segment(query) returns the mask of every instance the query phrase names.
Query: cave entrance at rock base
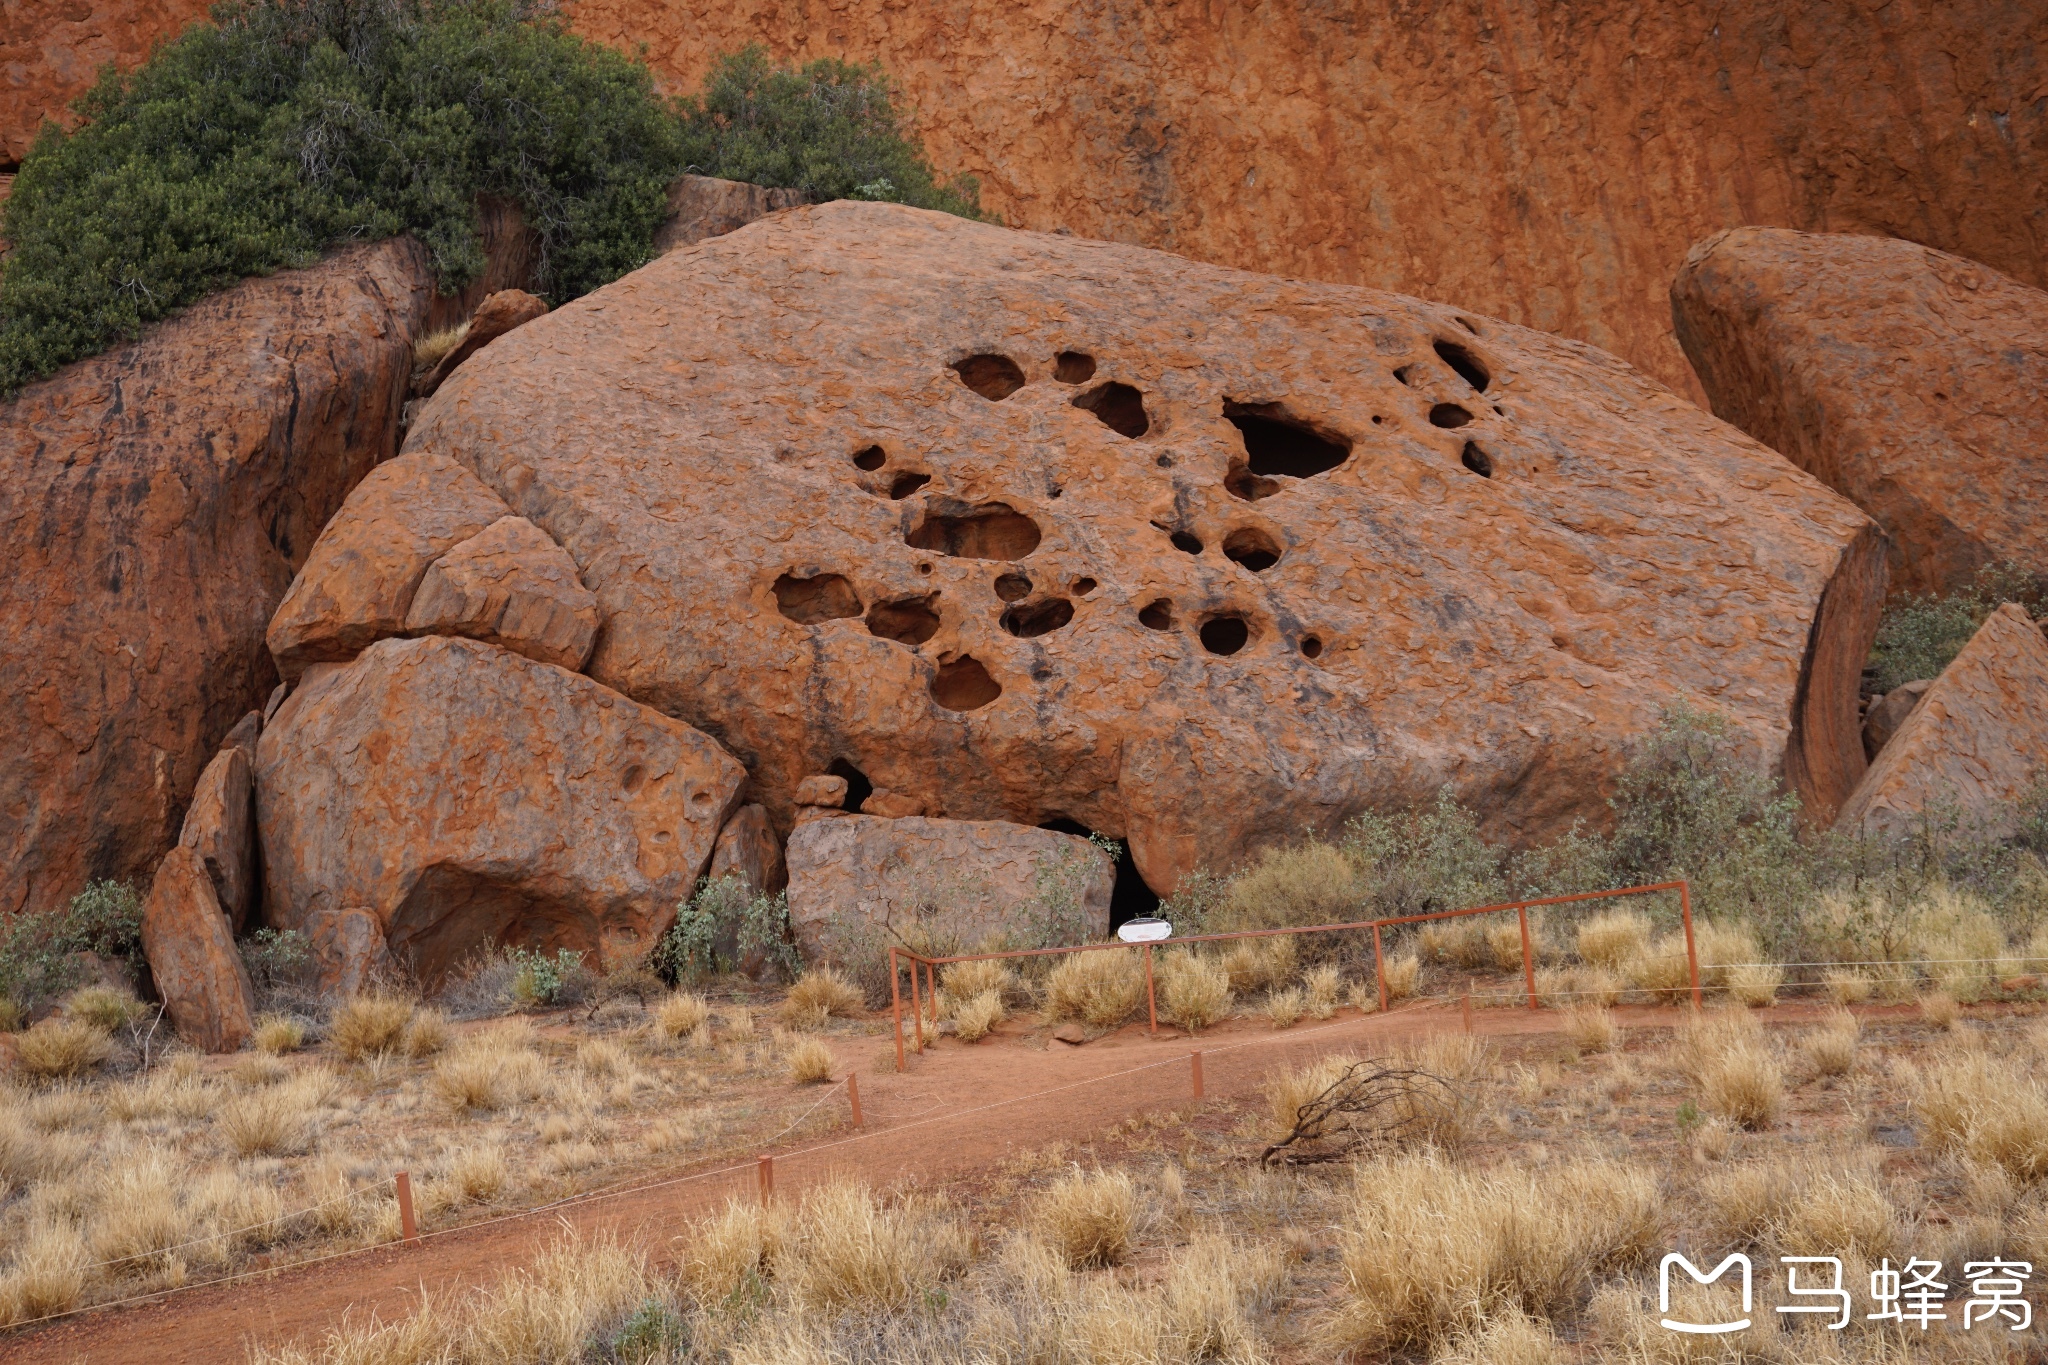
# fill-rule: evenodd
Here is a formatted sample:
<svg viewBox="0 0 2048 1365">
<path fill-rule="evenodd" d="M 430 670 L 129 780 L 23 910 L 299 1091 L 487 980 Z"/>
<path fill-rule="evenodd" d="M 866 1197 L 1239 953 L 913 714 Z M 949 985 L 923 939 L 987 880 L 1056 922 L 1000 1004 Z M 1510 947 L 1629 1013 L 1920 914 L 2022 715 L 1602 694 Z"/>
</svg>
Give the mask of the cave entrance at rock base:
<svg viewBox="0 0 2048 1365">
<path fill-rule="evenodd" d="M 1156 914 L 1161 899 L 1146 883 L 1137 868 L 1127 840 L 1119 842 L 1120 851 L 1116 860 L 1108 929 L 1110 934 L 1132 919 Z M 1063 817 L 1055 817 L 1040 823 L 1039 828 L 1086 838 L 1094 838 L 1095 832 L 1076 821 Z"/>
<path fill-rule="evenodd" d="M 841 808 L 850 813 L 859 813 L 865 800 L 873 793 L 874 786 L 871 780 L 849 760 L 842 757 L 834 759 L 825 769 L 829 775 L 844 778 L 847 783 L 847 792 Z"/>
<path fill-rule="evenodd" d="M 604 949 L 602 925 L 593 917 L 485 872 L 448 863 L 436 863 L 422 870 L 385 926 L 386 944 L 394 958 L 410 970 L 424 989 L 435 991 L 467 960 L 480 950 L 519 947 L 551 953 L 563 947 L 583 953 L 594 962 Z"/>
</svg>

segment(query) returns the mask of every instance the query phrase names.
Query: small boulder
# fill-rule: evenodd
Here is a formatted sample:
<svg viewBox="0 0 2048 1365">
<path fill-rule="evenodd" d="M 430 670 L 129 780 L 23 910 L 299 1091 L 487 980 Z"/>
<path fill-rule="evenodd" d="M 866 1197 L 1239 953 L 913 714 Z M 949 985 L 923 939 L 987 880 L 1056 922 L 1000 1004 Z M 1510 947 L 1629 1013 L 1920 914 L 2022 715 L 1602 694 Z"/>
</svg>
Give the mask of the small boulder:
<svg viewBox="0 0 2048 1365">
<path fill-rule="evenodd" d="M 488 641 L 541 662 L 580 672 L 594 643 L 598 624 L 597 601 L 581 582 L 573 562 L 559 545 L 524 517 L 506 516 L 450 550 L 429 566 L 415 593 L 405 621 L 406 633 L 452 635 Z"/>
<path fill-rule="evenodd" d="M 2013 805 L 2048 768 L 2048 640 L 2023 608 L 2007 603 L 1989 617 L 1961 653 L 1928 688 L 1843 807 L 1836 828 L 1899 835 L 1912 833 L 1924 812 L 1937 803 L 1954 802 L 1965 815 L 1983 819 L 1994 834 L 2008 829 Z"/>
<path fill-rule="evenodd" d="M 535 295 L 519 289 L 508 289 L 489 294 L 477 308 L 463 337 L 413 388 L 414 396 L 430 396 L 457 367 L 492 341 L 548 312 L 548 305 Z"/>
<path fill-rule="evenodd" d="M 819 774 L 806 777 L 797 784 L 794 799 L 795 805 L 835 809 L 843 809 L 849 788 L 847 779 L 834 775 Z"/>
<path fill-rule="evenodd" d="M 904 941 L 909 936 L 935 950 L 968 951 L 984 944 L 1047 936 L 1063 943 L 1104 933 L 1108 929 L 1115 868 L 1104 852 L 1089 840 L 1067 834 L 997 821 L 966 821 L 920 817 L 886 818 L 861 814 L 798 825 L 786 849 L 790 918 L 799 942 L 808 954 L 845 958 L 875 941 Z"/>
<path fill-rule="evenodd" d="M 899 818 L 919 816 L 926 814 L 926 806 L 924 802 L 907 794 L 876 788 L 861 804 L 860 813 L 888 818 Z"/>
<path fill-rule="evenodd" d="M 1072 1046 L 1084 1045 L 1089 1039 L 1087 1032 L 1080 1023 L 1068 1022 L 1060 1025 L 1051 1032 L 1050 1036 L 1053 1040 Z"/>
<path fill-rule="evenodd" d="M 636 959 L 653 946 L 709 861 L 718 832 L 737 801 L 745 770 L 709 737 L 584 677 L 478 641 L 438 637 L 378 641 L 348 665 L 311 670 L 279 710 L 260 740 L 257 785 L 268 919 L 279 928 L 305 928 L 318 912 L 359 906 L 373 915 L 394 957 L 431 987 L 475 948 L 498 942 L 587 952 L 604 965 Z"/>
<path fill-rule="evenodd" d="M 206 1052 L 227 1052 L 242 1048 L 253 1034 L 254 1001 L 250 981 L 205 866 L 195 851 L 181 844 L 172 849 L 160 865 L 144 908 L 140 935 L 156 988 L 180 1037 Z"/>
<path fill-rule="evenodd" d="M 782 890 L 788 881 L 783 856 L 764 806 L 755 803 L 743 806 L 728 819 L 717 840 L 707 876 L 713 880 L 734 875 L 757 893 L 771 895 Z"/>
<path fill-rule="evenodd" d="M 773 212 L 811 203 L 810 193 L 800 189 L 769 188 L 755 184 L 696 175 L 685 175 L 669 186 L 666 219 L 655 235 L 652 248 L 656 256 L 706 239 L 727 234 Z"/>
<path fill-rule="evenodd" d="M 361 994 L 382 978 L 396 974 L 396 964 L 390 953 L 376 913 L 360 907 L 322 907 L 307 917 L 300 930 L 307 938 L 318 990 L 326 997 L 338 999 Z"/>
<path fill-rule="evenodd" d="M 1932 678 L 1905 683 L 1874 702 L 1866 714 L 1863 731 L 1865 752 L 1872 759 L 1896 733 L 1899 727 L 1918 704 L 1932 683 Z"/>
<path fill-rule="evenodd" d="M 251 753 L 237 745 L 223 748 L 202 773 L 181 831 L 180 844 L 196 854 L 209 875 L 221 911 L 227 916 L 232 932 L 240 933 L 249 920 L 258 892 Z"/>
</svg>

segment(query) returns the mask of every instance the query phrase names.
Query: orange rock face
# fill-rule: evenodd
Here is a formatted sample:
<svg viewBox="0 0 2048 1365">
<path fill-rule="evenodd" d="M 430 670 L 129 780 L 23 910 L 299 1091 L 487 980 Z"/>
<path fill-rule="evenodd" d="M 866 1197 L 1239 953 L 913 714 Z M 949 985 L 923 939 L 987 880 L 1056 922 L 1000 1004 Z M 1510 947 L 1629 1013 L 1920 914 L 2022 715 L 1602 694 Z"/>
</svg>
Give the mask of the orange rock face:
<svg viewBox="0 0 2048 1365">
<path fill-rule="evenodd" d="M 253 1031 L 253 994 L 248 975 L 234 944 L 230 926 L 214 895 L 212 881 L 199 855 L 181 844 L 166 855 L 159 867 L 144 909 L 140 935 L 154 982 L 174 1026 L 185 1041 L 208 1052 L 234 1051 L 245 1045 Z"/>
<path fill-rule="evenodd" d="M 426 310 L 430 277 L 418 246 L 396 241 L 344 251 L 312 268 L 246 281 L 149 330 L 141 340 L 71 366 L 0 406 L 0 521 L 9 562 L 0 577 L 0 683 L 15 701 L 0 771 L 0 911 L 61 906 L 93 876 L 142 880 L 174 840 L 198 776 L 232 726 L 271 691 L 276 676 L 263 644 L 264 628 L 326 521 L 353 485 L 394 446 L 413 329 Z"/>
<path fill-rule="evenodd" d="M 745 762 L 777 827 L 789 829 L 803 780 L 843 763 L 936 816 L 1038 824 L 1060 818 L 1126 840 L 1152 889 L 1368 807 L 1429 800 L 1444 784 L 1490 813 L 1497 832 L 1532 839 L 1595 818 L 1626 740 L 1683 697 L 1714 707 L 1825 816 L 1863 770 L 1855 687 L 1882 590 L 1881 548 L 1869 520 L 1782 459 L 1591 348 L 1408 298 L 1225 271 L 1137 248 L 1026 234 L 891 206 L 842 203 L 792 211 L 673 254 L 510 335 L 465 366 L 419 413 L 407 449 L 456 459 L 567 548 L 605 618 L 590 676 L 716 737 Z"/>
<path fill-rule="evenodd" d="M 455 635 L 492 642 L 536 660 L 580 671 L 594 643 L 597 621 L 596 600 L 580 582 L 575 567 L 560 546 L 523 517 L 506 516 L 451 549 L 428 567 L 406 613 L 405 633 Z"/>
<path fill-rule="evenodd" d="M 1838 827 L 1901 836 L 1914 832 L 1923 813 L 1948 802 L 1999 830 L 2009 828 L 2012 806 L 2048 769 L 2048 640 L 2022 607 L 2008 603 L 1991 615 L 1960 654 L 1933 683 L 1880 752 L 1839 816 Z"/>
<path fill-rule="evenodd" d="M 257 783 L 268 919 L 281 928 L 301 927 L 321 914 L 360 907 L 371 912 L 391 953 L 432 984 L 475 948 L 495 941 L 590 952 L 603 962 L 630 960 L 651 948 L 705 867 L 745 776 L 739 765 L 706 737 L 580 676 L 473 640 L 432 638 L 379 641 L 348 665 L 317 665 L 285 700 L 260 738 Z M 355 941 L 336 924 L 336 942 Z"/>
<path fill-rule="evenodd" d="M 938 167 L 982 177 L 985 204 L 1012 225 L 1157 246 L 1218 264 L 1426 295 L 1594 343 L 1697 395 L 1671 331 L 1666 286 L 1689 245 L 1717 229 L 1747 224 L 1897 235 L 1982 260 L 2026 282 L 2048 286 L 2048 125 L 2039 7 L 1988 0 L 1880 8 L 1688 0 L 1656 5 L 1444 3 L 1423 8 L 1360 3 L 1019 3 L 903 4 L 896 0 L 757 0 L 711 7 L 679 0 L 572 0 L 563 7 L 575 31 L 647 57 L 675 91 L 695 89 L 716 55 L 759 42 L 777 59 L 879 61 L 901 85 Z M 128 65 L 205 8 L 200 0 L 11 0 L 0 11 L 0 135 L 19 157 L 38 120 L 83 90 L 102 60 Z"/>
<path fill-rule="evenodd" d="M 1966 587 L 1982 565 L 2010 560 L 2048 576 L 2048 295 L 1974 263 L 1907 242 L 1744 228 L 1718 235 L 1695 247 L 1671 289 L 1680 336 L 1718 414 L 1780 451 L 1870 512 L 1892 538 L 1892 587 L 1925 593 Z"/>
</svg>

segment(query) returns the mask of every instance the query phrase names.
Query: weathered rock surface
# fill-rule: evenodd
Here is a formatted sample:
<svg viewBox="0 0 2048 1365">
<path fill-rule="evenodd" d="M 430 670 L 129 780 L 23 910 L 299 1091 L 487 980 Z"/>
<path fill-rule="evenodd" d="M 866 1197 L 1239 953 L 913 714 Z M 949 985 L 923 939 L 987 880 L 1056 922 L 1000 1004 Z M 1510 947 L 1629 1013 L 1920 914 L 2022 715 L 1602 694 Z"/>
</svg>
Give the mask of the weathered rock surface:
<svg viewBox="0 0 2048 1365">
<path fill-rule="evenodd" d="M 237 745 L 223 747 L 202 773 L 186 815 L 179 843 L 197 855 L 213 886 L 217 904 L 237 934 L 246 926 L 259 892 L 252 775 L 253 755 Z"/>
<path fill-rule="evenodd" d="M 1872 758 L 1890 741 L 1933 683 L 1931 678 L 1906 683 L 1877 699 L 1866 713 L 1863 732 L 1866 755 Z"/>
<path fill-rule="evenodd" d="M 1126 840 L 1152 889 L 1367 808 L 1431 800 L 1444 784 L 1491 815 L 1495 832 L 1531 839 L 1601 818 L 1623 744 L 1683 698 L 1724 713 L 1760 764 L 1780 767 L 1824 819 L 1863 771 L 1856 688 L 1882 594 L 1882 546 L 1869 519 L 1781 458 L 1592 349 L 1408 298 L 1231 272 L 1140 249 L 1014 232 L 893 206 L 846 202 L 793 211 L 667 257 L 518 331 L 465 366 L 421 412 L 407 447 L 459 460 L 567 548 L 606 618 L 590 676 L 715 736 L 750 766 L 755 796 L 788 829 L 806 779 L 842 763 L 938 816 L 1040 825 L 1060 818 Z"/>
<path fill-rule="evenodd" d="M 280 928 L 302 927 L 323 911 L 363 908 L 373 915 L 393 955 L 431 985 L 475 947 L 496 941 L 591 952 L 607 963 L 649 950 L 708 862 L 719 830 L 736 803 L 744 770 L 707 737 L 583 677 L 480 642 L 432 637 L 377 642 L 349 665 L 312 669 L 279 709 L 260 741 L 257 782 L 268 919 Z"/>
<path fill-rule="evenodd" d="M 1890 578 L 1895 591 L 1943 592 L 1966 588 L 1982 565 L 2010 560 L 2048 578 L 2048 294 L 1964 259 L 1906 241 L 1749 228 L 1718 234 L 1695 247 L 1671 287 L 1678 333 L 1717 413 L 1778 450 L 1872 514 L 1892 539 Z"/>
<path fill-rule="evenodd" d="M 804 190 L 770 188 L 748 183 L 687 174 L 668 187 L 667 218 L 653 240 L 653 251 L 657 255 L 731 232 L 776 211 L 810 204 L 811 196 Z"/>
<path fill-rule="evenodd" d="M 404 624 L 405 633 L 454 635 L 489 641 L 544 663 L 579 671 L 589 656 L 599 624 L 595 599 L 578 578 L 575 565 L 559 545 L 523 517 L 506 516 L 448 551 L 427 568 L 412 599 Z"/>
<path fill-rule="evenodd" d="M 486 344 L 549 311 L 545 301 L 522 289 L 507 289 L 490 294 L 477 308 L 462 339 L 413 387 L 416 396 L 430 396 L 451 372 Z"/>
<path fill-rule="evenodd" d="M 279 673 L 292 682 L 313 662 L 345 662 L 378 639 L 402 634 L 416 589 L 434 561 L 510 513 L 510 508 L 463 467 L 444 458 L 428 454 L 404 456 L 380 465 L 359 483 L 320 535 L 268 627 L 266 639 Z"/>
<path fill-rule="evenodd" d="M 276 682 L 263 631 L 321 528 L 354 484 L 394 447 L 413 329 L 431 291 L 424 251 L 407 240 L 341 251 L 313 268 L 245 281 L 148 330 L 141 340 L 70 366 L 0 405 L 0 526 L 8 561 L 0 580 L 0 683 L 14 707 L 0 770 L 0 912 L 60 906 L 91 877 L 143 880 L 175 838 L 195 783 L 227 733 Z"/>
<path fill-rule="evenodd" d="M 323 906 L 307 916 L 299 928 L 308 940 L 316 987 L 325 998 L 338 999 L 365 993 L 382 979 L 398 975 L 397 965 L 390 952 L 377 914 L 364 908 Z"/>
<path fill-rule="evenodd" d="M 938 953 L 1010 946 L 1035 920 L 1061 919 L 1054 937 L 1062 943 L 1107 934 L 1115 868 L 1103 850 L 1082 837 L 1003 822 L 848 815 L 838 819 L 806 823 L 793 831 L 786 849 L 790 924 L 806 954 L 838 959 L 901 943 Z"/>
<path fill-rule="evenodd" d="M 144 909 L 140 935 L 156 988 L 180 1037 L 207 1052 L 237 1051 L 253 1034 L 253 992 L 227 920 L 215 898 L 212 879 L 197 853 L 179 844 L 161 862 Z"/>
<path fill-rule="evenodd" d="M 787 883 L 787 875 L 782 851 L 764 807 L 756 802 L 739 808 L 720 831 L 706 876 L 714 880 L 727 876 L 735 876 L 759 893 L 772 895 L 784 889 Z"/>
<path fill-rule="evenodd" d="M 1934 682 L 1872 764 L 1866 776 L 1839 813 L 1838 828 L 1898 835 L 1912 833 L 1922 814 L 1938 804 L 1953 802 L 1964 814 L 1980 818 L 1995 832 L 2008 828 L 2012 806 L 2048 769 L 2048 640 L 2022 607 L 2009 603 L 1991 615 L 1960 654 Z"/>
</svg>

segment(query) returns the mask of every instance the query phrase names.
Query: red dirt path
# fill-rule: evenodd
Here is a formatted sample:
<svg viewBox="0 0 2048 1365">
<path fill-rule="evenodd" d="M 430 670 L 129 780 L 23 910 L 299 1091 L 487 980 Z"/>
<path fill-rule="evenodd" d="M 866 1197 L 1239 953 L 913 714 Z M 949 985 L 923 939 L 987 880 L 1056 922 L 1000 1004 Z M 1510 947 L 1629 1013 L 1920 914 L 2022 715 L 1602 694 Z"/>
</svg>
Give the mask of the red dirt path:
<svg viewBox="0 0 2048 1365">
<path fill-rule="evenodd" d="M 1275 1032 L 1253 1021 L 1234 1021 L 1193 1040 L 1166 1029 L 1154 1040 L 1138 1025 L 1075 1049 L 1053 1042 L 1045 1052 L 1022 1045 L 1012 1031 L 979 1045 L 937 1044 L 902 1074 L 859 1073 L 867 1127 L 774 1152 L 776 1193 L 793 1194 L 837 1174 L 852 1174 L 876 1186 L 945 1180 L 992 1167 L 1014 1152 L 1087 1135 L 1139 1112 L 1191 1102 L 1189 1050 L 1202 1048 L 1206 1097 L 1239 1098 L 1255 1094 L 1268 1071 L 1328 1051 L 1461 1026 L 1456 1007 L 1428 1005 Z M 271 1343 L 315 1335 L 344 1318 L 399 1316 L 415 1305 L 422 1289 L 441 1291 L 491 1280 L 502 1270 L 530 1261 L 538 1244 L 568 1228 L 584 1233 L 609 1232 L 647 1246 L 658 1260 L 689 1221 L 754 1188 L 754 1167 L 649 1189 L 654 1182 L 724 1170 L 729 1161 L 647 1174 L 635 1187 L 565 1207 L 432 1233 L 415 1246 L 391 1245 L 125 1307 L 108 1307 L 0 1338 L 0 1362 L 89 1362 L 93 1365 L 194 1365 L 241 1360 L 251 1339 Z M 1476 1010 L 1473 1030 L 1488 1036 L 1553 1032 L 1557 1015 L 1513 1009 Z M 842 1074 L 873 1056 L 875 1039 L 869 1035 L 836 1040 Z M 1629 1027 L 1669 1025 L 1680 1016 L 1675 1009 L 1624 1008 L 1615 1013 Z M 1774 1022 L 1813 1018 L 1816 1006 L 1778 1006 L 1759 1015 Z M 844 1091 L 829 1098 L 844 1118 Z"/>
</svg>

